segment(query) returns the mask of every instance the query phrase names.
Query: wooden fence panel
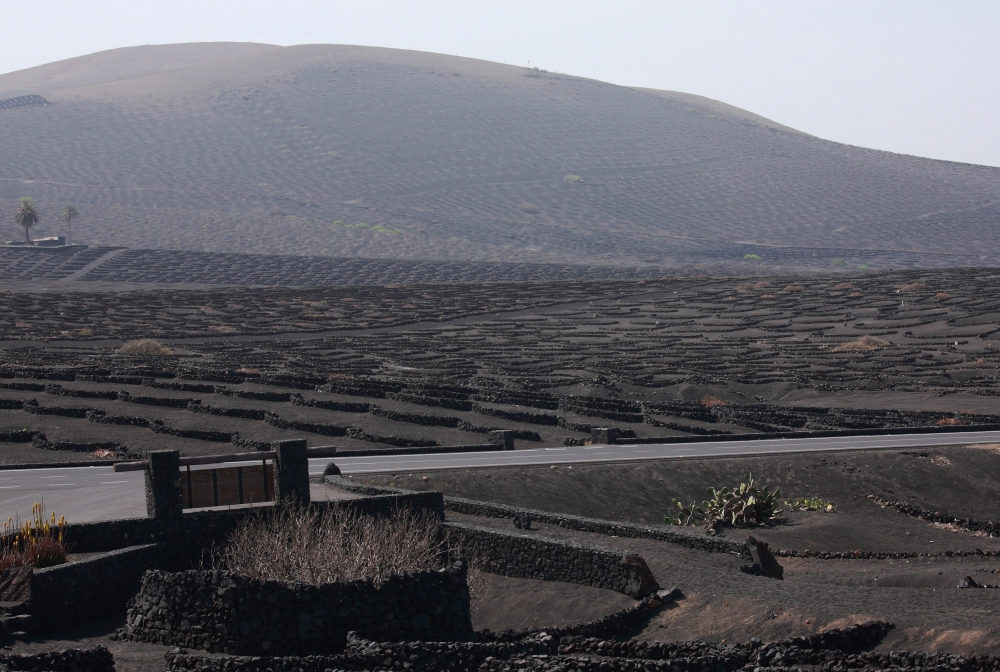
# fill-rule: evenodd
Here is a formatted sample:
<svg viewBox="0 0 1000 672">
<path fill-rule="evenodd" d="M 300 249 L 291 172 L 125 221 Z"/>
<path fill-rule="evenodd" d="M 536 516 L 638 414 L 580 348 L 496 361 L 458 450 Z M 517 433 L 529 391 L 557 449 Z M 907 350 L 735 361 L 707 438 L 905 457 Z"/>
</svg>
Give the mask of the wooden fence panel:
<svg viewBox="0 0 1000 672">
<path fill-rule="evenodd" d="M 198 508 L 274 501 L 273 484 L 274 473 L 272 463 L 262 464 L 214 469 L 192 470 L 188 467 L 182 474 L 182 489 L 185 508 Z"/>
</svg>

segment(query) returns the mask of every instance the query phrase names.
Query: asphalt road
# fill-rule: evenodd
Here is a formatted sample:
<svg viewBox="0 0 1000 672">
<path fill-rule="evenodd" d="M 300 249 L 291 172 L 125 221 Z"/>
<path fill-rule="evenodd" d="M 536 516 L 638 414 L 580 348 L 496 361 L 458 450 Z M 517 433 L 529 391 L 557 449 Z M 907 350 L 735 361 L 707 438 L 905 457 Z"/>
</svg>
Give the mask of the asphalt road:
<svg viewBox="0 0 1000 672">
<path fill-rule="evenodd" d="M 310 473 L 319 475 L 327 463 L 334 461 L 344 474 L 387 472 L 409 473 L 429 470 L 669 459 L 683 457 L 712 457 L 803 452 L 960 445 L 974 443 L 1000 443 L 1000 431 L 932 434 L 705 442 L 691 443 L 544 448 L 519 451 L 340 458 L 322 458 L 310 460 Z M 145 516 L 144 479 L 142 472 L 113 473 L 111 466 L 11 470 L 0 470 L 0 519 L 18 516 L 23 520 L 27 517 L 34 502 L 42 501 L 46 511 L 55 511 L 71 522 L 79 522 Z"/>
</svg>

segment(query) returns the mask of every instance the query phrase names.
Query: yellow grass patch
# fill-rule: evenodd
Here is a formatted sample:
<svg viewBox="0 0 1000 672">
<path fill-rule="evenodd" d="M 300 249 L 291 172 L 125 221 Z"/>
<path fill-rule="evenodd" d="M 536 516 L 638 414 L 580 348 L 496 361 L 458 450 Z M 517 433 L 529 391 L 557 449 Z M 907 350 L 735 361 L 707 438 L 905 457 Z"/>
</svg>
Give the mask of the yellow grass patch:
<svg viewBox="0 0 1000 672">
<path fill-rule="evenodd" d="M 130 355 L 168 355 L 173 354 L 172 350 L 162 345 L 153 339 L 138 339 L 128 341 L 121 346 L 118 350 L 119 354 Z"/>
<path fill-rule="evenodd" d="M 867 335 L 859 339 L 843 343 L 832 349 L 836 352 L 871 352 L 891 345 L 890 341 L 873 336 Z"/>
<path fill-rule="evenodd" d="M 927 289 L 927 284 L 918 280 L 917 282 L 901 284 L 895 287 L 901 291 L 908 291 L 922 289 Z"/>
</svg>

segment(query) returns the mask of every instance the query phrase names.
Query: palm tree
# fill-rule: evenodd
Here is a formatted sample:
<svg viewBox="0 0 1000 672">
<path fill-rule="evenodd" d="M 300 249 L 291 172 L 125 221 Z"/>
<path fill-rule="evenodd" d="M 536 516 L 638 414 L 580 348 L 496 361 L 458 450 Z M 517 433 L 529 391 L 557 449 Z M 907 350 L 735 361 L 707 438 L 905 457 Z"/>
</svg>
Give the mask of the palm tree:
<svg viewBox="0 0 1000 672">
<path fill-rule="evenodd" d="M 20 204 L 14 216 L 14 223 L 25 228 L 25 232 L 26 244 L 30 245 L 31 241 L 29 233 L 30 228 L 36 225 L 40 220 L 40 216 L 38 212 L 35 208 L 35 203 L 33 199 L 27 197 L 18 199 Z"/>
<path fill-rule="evenodd" d="M 60 218 L 68 227 L 68 239 L 67 244 L 72 245 L 72 231 L 71 224 L 72 220 L 79 217 L 79 214 L 76 208 L 71 204 L 67 204 L 63 210 Z"/>
</svg>

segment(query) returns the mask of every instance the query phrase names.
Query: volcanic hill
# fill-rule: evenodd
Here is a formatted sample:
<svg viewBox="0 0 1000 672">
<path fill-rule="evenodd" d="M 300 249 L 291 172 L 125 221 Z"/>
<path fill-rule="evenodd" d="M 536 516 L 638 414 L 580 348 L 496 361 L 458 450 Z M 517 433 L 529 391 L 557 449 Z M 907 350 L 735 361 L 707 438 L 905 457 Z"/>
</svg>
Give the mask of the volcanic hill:
<svg viewBox="0 0 1000 672">
<path fill-rule="evenodd" d="M 724 104 L 689 94 L 630 88 L 562 74 L 430 53 L 352 46 L 309 45 L 292 47 L 222 43 L 134 47 L 103 52 L 0 76 L 0 197 L 6 214 L 19 196 L 35 197 L 43 214 L 37 235 L 64 233 L 56 216 L 66 202 L 75 204 L 83 216 L 75 226 L 78 242 L 148 249 L 458 261 L 497 261 L 753 271 L 756 267 L 812 270 L 869 265 L 872 269 L 1000 264 L 1000 169 L 892 154 L 825 141 Z"/>
</svg>

